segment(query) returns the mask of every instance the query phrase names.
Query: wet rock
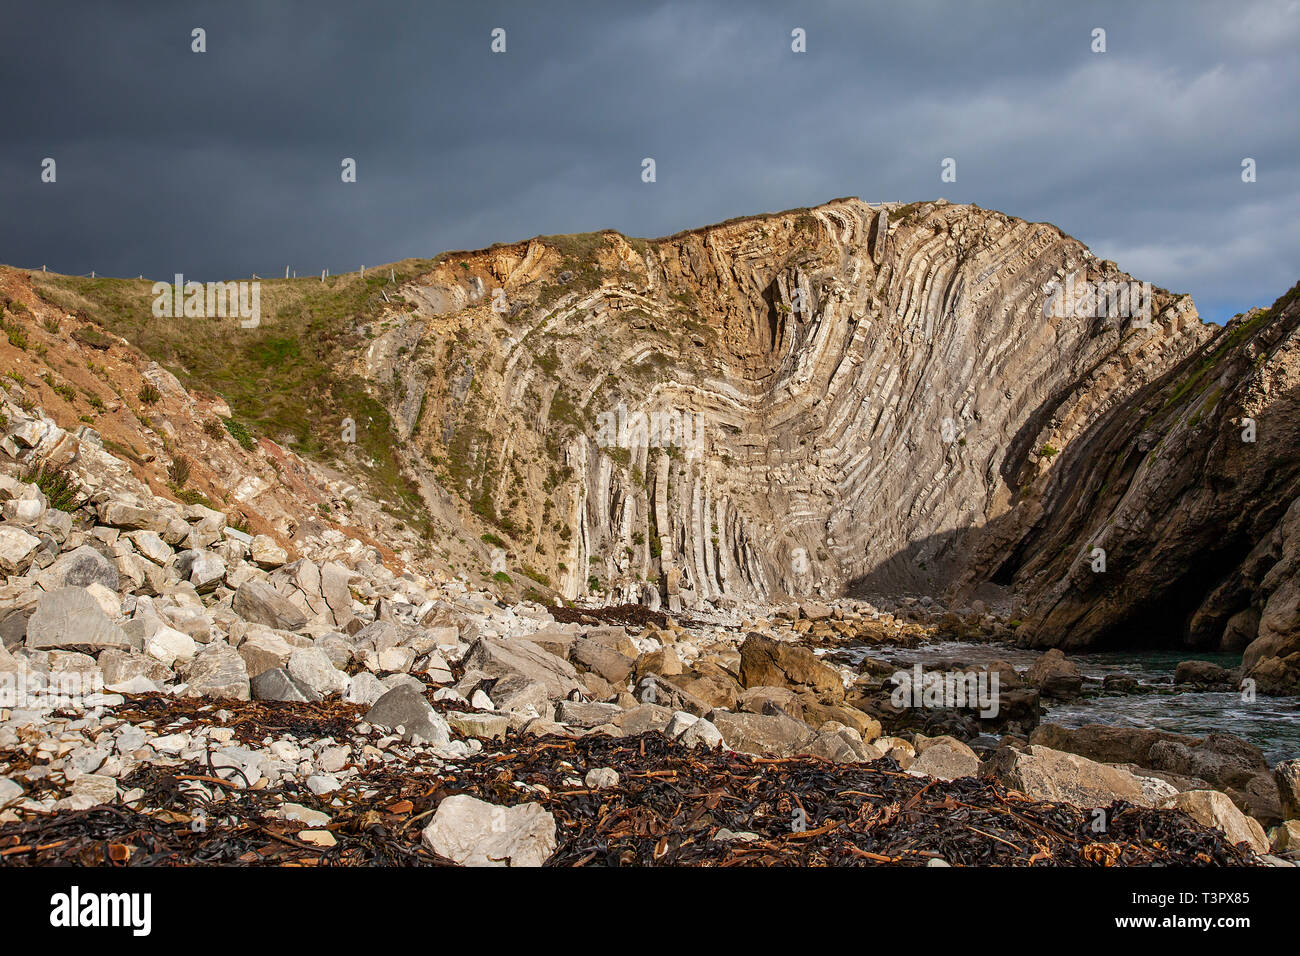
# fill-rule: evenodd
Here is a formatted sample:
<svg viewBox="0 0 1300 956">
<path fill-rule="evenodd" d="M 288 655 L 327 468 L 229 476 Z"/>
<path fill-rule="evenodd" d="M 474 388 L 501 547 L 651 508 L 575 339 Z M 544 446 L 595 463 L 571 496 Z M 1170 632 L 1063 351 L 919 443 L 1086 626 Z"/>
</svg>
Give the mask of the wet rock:
<svg viewBox="0 0 1300 956">
<path fill-rule="evenodd" d="M 1174 681 L 1176 685 L 1186 684 L 1207 686 L 1224 685 L 1233 685 L 1232 675 L 1229 670 L 1211 662 L 1197 660 L 1181 661 L 1175 670 Z"/>
<path fill-rule="evenodd" d="M 1082 688 L 1082 675 L 1077 665 L 1072 661 L 1067 659 L 1063 651 L 1058 648 L 1052 648 L 1030 666 L 1026 676 L 1029 683 L 1037 687 L 1042 695 L 1060 700 L 1068 700 L 1078 696 Z"/>
<path fill-rule="evenodd" d="M 1139 680 L 1135 677 L 1129 675 L 1111 674 L 1103 677 L 1103 689 L 1106 693 L 1121 694 L 1131 694 L 1139 692 L 1141 688 Z"/>
<path fill-rule="evenodd" d="M 528 867 L 541 866 L 554 852 L 557 845 L 555 821 L 552 815 L 538 803 L 526 803 L 508 807 L 488 803 L 467 795 L 454 795 L 443 800 L 422 835 L 423 844 L 434 852 L 464 866 L 495 866 Z"/>
</svg>

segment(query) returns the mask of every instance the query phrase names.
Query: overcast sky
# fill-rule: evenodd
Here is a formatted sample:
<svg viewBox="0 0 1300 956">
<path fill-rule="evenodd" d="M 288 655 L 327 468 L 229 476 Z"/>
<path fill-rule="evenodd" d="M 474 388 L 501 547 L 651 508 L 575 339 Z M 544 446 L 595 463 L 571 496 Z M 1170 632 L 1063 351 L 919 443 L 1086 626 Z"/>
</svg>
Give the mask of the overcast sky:
<svg viewBox="0 0 1300 956">
<path fill-rule="evenodd" d="M 870 201 L 948 198 L 1054 223 L 1138 277 L 1194 296 L 1203 315 L 1216 320 L 1273 299 L 1300 278 L 1300 7 L 1298 0 L 1062 2 L 723 2 L 368 2 L 111 4 L 6 2 L 0 76 L 5 121 L 0 130 L 0 262 L 67 272 L 197 279 L 335 271 L 544 234 L 615 228 L 628 235 L 657 236 L 739 215 L 817 204 L 847 194 Z M 357 160 L 357 182 L 340 181 L 344 157 Z M 956 159 L 957 182 L 939 181 L 945 157 Z M 640 179 L 644 157 L 656 159 L 657 182 Z M 791 51 L 793 29 L 806 30 L 807 53 Z M 56 159 L 56 182 L 40 181 L 44 158 Z M 205 29 L 207 53 L 190 50 L 195 27 Z M 1256 160 L 1257 182 L 1241 181 L 1245 157 Z M 506 53 L 490 51 L 496 27 L 506 30 Z M 1092 52 L 1095 28 L 1105 29 L 1106 52 Z"/>
</svg>

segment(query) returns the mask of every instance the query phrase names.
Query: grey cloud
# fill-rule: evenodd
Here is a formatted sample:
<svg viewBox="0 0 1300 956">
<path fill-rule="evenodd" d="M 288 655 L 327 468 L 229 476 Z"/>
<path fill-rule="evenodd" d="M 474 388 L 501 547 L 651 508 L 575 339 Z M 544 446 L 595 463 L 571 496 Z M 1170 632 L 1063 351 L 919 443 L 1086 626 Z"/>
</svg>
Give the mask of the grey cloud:
<svg viewBox="0 0 1300 956">
<path fill-rule="evenodd" d="M 0 153 L 0 261 L 72 272 L 218 277 L 355 267 L 547 233 L 613 228 L 634 235 L 660 235 L 738 215 L 819 203 L 840 195 L 909 201 L 943 196 L 1054 223 L 1145 280 L 1194 295 L 1203 314 L 1216 320 L 1274 297 L 1293 283 L 1300 245 L 1296 102 L 1300 87 L 1300 6 L 1292 0 L 1075 5 L 1002 3 L 794 4 L 685 0 L 634 4 L 231 3 L 132 9 L 93 3 L 11 5 L 0 82 L 8 103 Z M 58 184 L 40 184 L 38 163 L 47 155 L 59 161 Z M 958 182 L 940 183 L 938 162 L 947 155 L 958 160 Z M 509 52 L 490 54 L 489 31 L 507 28 Z M 360 181 L 341 184 L 339 161 L 356 157 Z M 208 54 L 188 50 L 193 25 L 208 31 Z M 1258 160 L 1259 182 L 1239 181 L 1243 156 Z M 807 30 L 808 54 L 790 53 L 790 30 Z M 640 182 L 642 157 L 657 159 L 658 183 Z M 1108 53 L 1089 52 L 1092 28 L 1106 28 Z"/>
</svg>

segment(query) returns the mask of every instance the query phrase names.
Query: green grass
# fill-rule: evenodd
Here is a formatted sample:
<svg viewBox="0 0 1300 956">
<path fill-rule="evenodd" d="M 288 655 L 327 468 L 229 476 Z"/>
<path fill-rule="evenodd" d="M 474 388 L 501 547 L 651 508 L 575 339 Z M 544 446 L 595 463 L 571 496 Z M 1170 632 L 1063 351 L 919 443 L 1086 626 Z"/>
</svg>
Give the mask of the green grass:
<svg viewBox="0 0 1300 956">
<path fill-rule="evenodd" d="M 364 326 L 379 316 L 385 305 L 381 292 L 389 283 L 389 267 L 332 277 L 323 283 L 317 278 L 261 280 L 261 321 L 257 328 L 245 329 L 234 319 L 176 319 L 153 316 L 151 281 L 42 275 L 32 276 L 36 289 L 45 299 L 126 339 L 167 368 L 186 386 L 222 395 L 233 411 L 225 426 L 246 450 L 254 447 L 254 434 L 287 440 L 293 451 L 331 463 L 349 452 L 342 438 L 342 419 L 356 421 L 356 460 L 376 463 L 356 476 L 370 485 L 370 491 L 404 517 L 414 519 L 423 511 L 417 490 L 401 473 L 396 451 L 398 441 L 386 409 L 367 393 L 363 380 L 342 370 L 368 342 Z M 398 284 L 429 270 L 432 260 L 406 260 L 391 266 Z M 102 336 L 87 326 L 73 334 L 80 340 Z"/>
<path fill-rule="evenodd" d="M 227 432 L 246 450 L 251 450 L 256 446 L 256 441 L 248 427 L 244 424 L 232 418 L 223 419 Z"/>
<path fill-rule="evenodd" d="M 62 469 L 48 467 L 44 463 L 28 471 L 23 480 L 37 486 L 45 495 L 51 508 L 71 513 L 79 508 L 83 501 L 83 493 L 79 484 L 69 473 Z"/>
</svg>

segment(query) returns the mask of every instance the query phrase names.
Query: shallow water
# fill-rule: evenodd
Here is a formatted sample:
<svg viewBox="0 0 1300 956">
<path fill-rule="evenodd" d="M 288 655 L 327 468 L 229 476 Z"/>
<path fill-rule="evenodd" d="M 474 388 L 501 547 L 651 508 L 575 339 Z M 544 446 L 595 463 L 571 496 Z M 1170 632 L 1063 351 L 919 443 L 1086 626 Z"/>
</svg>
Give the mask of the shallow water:
<svg viewBox="0 0 1300 956">
<path fill-rule="evenodd" d="M 1244 702 L 1240 693 L 1175 692 L 1172 679 L 1177 663 L 1187 659 L 1208 660 L 1226 667 L 1239 666 L 1240 656 L 1181 652 L 1070 654 L 1085 676 L 1084 691 L 1100 691 L 1102 679 L 1111 673 L 1137 677 L 1143 692 L 1128 695 L 1086 696 L 1071 702 L 1045 706 L 1043 721 L 1074 728 L 1089 723 L 1148 728 L 1200 736 L 1215 731 L 1231 733 L 1259 746 L 1271 763 L 1300 756 L 1300 698 L 1257 696 L 1253 702 Z M 908 666 L 919 662 L 924 667 L 949 660 L 981 665 L 1001 658 L 1021 670 L 1029 666 L 1041 653 L 1004 645 L 939 642 L 912 648 L 890 647 L 864 647 L 853 653 L 856 660 L 869 656 Z"/>
</svg>

